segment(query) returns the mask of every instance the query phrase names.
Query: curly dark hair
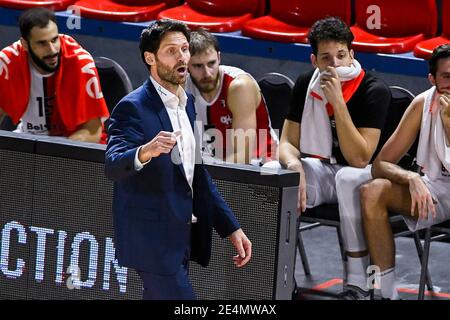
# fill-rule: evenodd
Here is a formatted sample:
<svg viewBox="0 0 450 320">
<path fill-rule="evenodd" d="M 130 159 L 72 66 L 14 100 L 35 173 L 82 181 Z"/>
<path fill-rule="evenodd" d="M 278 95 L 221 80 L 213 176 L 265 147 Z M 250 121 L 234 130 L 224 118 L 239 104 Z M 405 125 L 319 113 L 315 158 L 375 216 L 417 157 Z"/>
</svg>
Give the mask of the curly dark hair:
<svg viewBox="0 0 450 320">
<path fill-rule="evenodd" d="M 314 55 L 317 55 L 319 43 L 323 41 L 335 41 L 346 44 L 349 50 L 351 49 L 351 45 L 354 38 L 354 36 L 350 29 L 340 18 L 336 17 L 328 17 L 321 20 L 316 21 L 311 28 L 308 34 L 308 39 L 312 49 Z"/>
<path fill-rule="evenodd" d="M 436 77 L 438 60 L 443 59 L 450 57 L 450 44 L 446 43 L 439 46 L 434 49 L 430 59 L 429 62 L 429 72 L 434 76 L 432 77 Z"/>
</svg>

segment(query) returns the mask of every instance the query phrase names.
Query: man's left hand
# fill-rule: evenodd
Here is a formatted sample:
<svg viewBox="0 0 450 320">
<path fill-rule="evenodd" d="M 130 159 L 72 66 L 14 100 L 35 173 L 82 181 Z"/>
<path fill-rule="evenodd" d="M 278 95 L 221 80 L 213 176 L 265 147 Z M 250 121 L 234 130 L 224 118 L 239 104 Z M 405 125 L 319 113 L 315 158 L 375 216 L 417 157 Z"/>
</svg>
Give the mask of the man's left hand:
<svg viewBox="0 0 450 320">
<path fill-rule="evenodd" d="M 342 89 L 340 79 L 337 73 L 336 68 L 328 66 L 326 70 L 329 74 L 323 74 L 320 80 L 320 84 L 325 96 L 329 103 L 334 107 L 341 103 L 345 104 L 344 99 L 342 93 Z"/>
<path fill-rule="evenodd" d="M 238 229 L 232 233 L 229 237 L 230 240 L 237 251 L 238 255 L 233 257 L 234 263 L 238 267 L 242 267 L 248 263 L 251 258 L 252 252 L 252 245 L 250 241 L 242 230 L 243 229 Z"/>
</svg>

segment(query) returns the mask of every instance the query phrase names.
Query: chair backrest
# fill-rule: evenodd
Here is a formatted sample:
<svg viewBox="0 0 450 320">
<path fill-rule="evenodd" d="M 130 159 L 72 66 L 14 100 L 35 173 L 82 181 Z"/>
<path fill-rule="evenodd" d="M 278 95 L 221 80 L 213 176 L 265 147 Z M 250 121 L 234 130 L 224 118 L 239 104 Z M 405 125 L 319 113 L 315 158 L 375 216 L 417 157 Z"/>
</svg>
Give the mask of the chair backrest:
<svg viewBox="0 0 450 320">
<path fill-rule="evenodd" d="M 270 0 L 270 15 L 277 19 L 292 25 L 303 27 L 311 27 L 314 22 L 320 19 L 322 19 L 328 16 L 339 16 L 346 24 L 350 25 L 351 21 L 351 0 L 342 0 L 338 1 L 334 0 L 318 0 L 314 1 L 306 0 L 291 0 L 287 1 L 277 0 Z"/>
<path fill-rule="evenodd" d="M 420 34 L 424 34 L 428 37 L 435 36 L 437 31 L 437 8 L 435 0 L 368 0 L 355 0 L 355 10 L 356 24 L 361 28 L 374 35 L 386 37 L 405 37 Z M 368 29 L 368 20 L 376 13 L 368 10 L 371 5 L 380 8 L 380 19 L 381 21 L 380 28 Z"/>
<path fill-rule="evenodd" d="M 195 10 L 202 13 L 205 13 L 210 16 L 238 16 L 249 13 L 252 14 L 257 14 L 263 0 L 240 0 L 236 1 L 224 0 L 186 0 L 186 3 Z"/>
<path fill-rule="evenodd" d="M 30 9 L 36 7 L 44 7 L 54 11 L 59 11 L 66 10 L 70 5 L 74 4 L 77 0 L 47 0 L 43 1 L 31 0 L 0 0 L 0 7 L 5 7 L 17 9 L 21 10 L 25 10 Z"/>
<path fill-rule="evenodd" d="M 390 86 L 391 96 L 391 100 L 383 129 L 381 133 L 380 140 L 379 142 L 373 158 L 374 159 L 378 153 L 396 129 L 403 115 L 415 96 L 408 90 L 399 86 Z M 409 150 L 399 162 L 400 166 L 406 169 L 412 169 L 417 150 L 418 136 Z"/>
<path fill-rule="evenodd" d="M 165 2 L 164 0 L 113 0 L 113 2 L 129 6 L 144 6 L 157 4 Z"/>
<path fill-rule="evenodd" d="M 13 123 L 10 117 L 6 115 L 3 119 L 0 116 L 0 130 L 11 131 L 15 130 L 17 126 L 13 124 Z"/>
<path fill-rule="evenodd" d="M 94 59 L 99 75 L 102 91 L 107 105 L 110 112 L 111 112 L 117 103 L 127 94 L 133 90 L 132 85 L 130 80 L 127 74 L 123 68 L 115 61 L 109 58 L 103 57 L 95 57 Z"/>
<path fill-rule="evenodd" d="M 294 86 L 294 83 L 288 76 L 278 73 L 273 72 L 265 74 L 257 80 L 267 106 L 271 123 L 271 127 L 276 130 L 279 130 L 279 136 L 281 136 L 282 128 L 289 108 L 291 93 Z"/>
<path fill-rule="evenodd" d="M 442 34 L 446 36 L 448 38 L 450 38 L 450 18 L 449 14 L 450 10 L 450 0 L 442 0 L 442 11 L 441 9 L 442 15 Z"/>
</svg>

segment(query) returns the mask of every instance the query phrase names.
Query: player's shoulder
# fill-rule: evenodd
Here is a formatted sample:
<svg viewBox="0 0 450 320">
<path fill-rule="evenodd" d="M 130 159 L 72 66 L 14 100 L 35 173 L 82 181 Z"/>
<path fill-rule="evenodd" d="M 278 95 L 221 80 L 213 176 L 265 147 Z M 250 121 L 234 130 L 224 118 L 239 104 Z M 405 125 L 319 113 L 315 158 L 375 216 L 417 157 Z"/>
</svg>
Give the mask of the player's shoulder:
<svg viewBox="0 0 450 320">
<path fill-rule="evenodd" d="M 228 91 L 236 91 L 257 89 L 258 87 L 256 80 L 247 72 L 241 69 L 235 67 L 227 66 L 221 66 L 221 70 L 224 74 L 224 82 L 228 84 Z M 228 81 L 226 80 L 228 76 Z"/>
<path fill-rule="evenodd" d="M 242 75 L 248 75 L 248 73 L 242 69 L 241 69 L 237 67 L 225 65 L 220 65 L 219 69 L 221 73 L 232 78 L 236 78 Z"/>
</svg>

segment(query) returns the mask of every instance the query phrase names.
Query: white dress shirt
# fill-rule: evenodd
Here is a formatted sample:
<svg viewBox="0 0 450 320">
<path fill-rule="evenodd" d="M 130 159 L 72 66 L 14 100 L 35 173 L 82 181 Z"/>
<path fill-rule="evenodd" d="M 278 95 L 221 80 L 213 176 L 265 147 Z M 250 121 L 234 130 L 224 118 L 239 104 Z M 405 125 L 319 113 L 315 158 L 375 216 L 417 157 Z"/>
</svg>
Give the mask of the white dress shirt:
<svg viewBox="0 0 450 320">
<path fill-rule="evenodd" d="M 176 95 L 175 95 L 163 87 L 150 76 L 150 78 L 164 105 L 168 114 L 174 132 L 180 131 L 181 133 L 177 138 L 178 149 L 180 153 L 180 157 L 172 157 L 172 159 L 181 159 L 186 178 L 192 191 L 195 162 L 195 151 L 196 143 L 193 131 L 186 110 L 187 96 L 183 88 L 179 85 Z M 139 160 L 138 156 L 141 146 L 137 150 L 135 157 L 135 169 L 138 171 L 142 169 L 144 165 L 150 162 L 142 163 Z M 193 223 L 197 220 L 193 215 Z"/>
</svg>

